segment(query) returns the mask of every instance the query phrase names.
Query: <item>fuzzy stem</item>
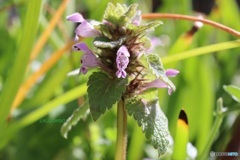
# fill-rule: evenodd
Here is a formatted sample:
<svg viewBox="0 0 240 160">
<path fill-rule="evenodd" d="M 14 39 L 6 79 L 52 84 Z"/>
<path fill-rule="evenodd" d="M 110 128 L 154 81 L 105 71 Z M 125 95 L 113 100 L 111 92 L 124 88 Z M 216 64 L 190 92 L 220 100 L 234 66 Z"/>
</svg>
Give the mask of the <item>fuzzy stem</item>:
<svg viewBox="0 0 240 160">
<path fill-rule="evenodd" d="M 157 19 L 161 18 L 172 19 L 179 19 L 192 21 L 196 22 L 195 21 L 203 22 L 202 23 L 210 25 L 216 28 L 218 28 L 233 35 L 234 36 L 238 37 L 239 39 L 240 35 L 240 32 L 235 30 L 231 28 L 216 22 L 206 19 L 204 19 L 192 16 L 177 14 L 172 14 L 164 13 L 166 14 L 158 13 L 149 13 L 147 14 L 143 14 L 142 17 L 144 19 Z"/>
<path fill-rule="evenodd" d="M 115 160 L 125 160 L 126 158 L 127 139 L 127 114 L 125 108 L 125 104 L 123 100 L 121 100 L 118 102 L 117 111 L 117 138 L 116 147 Z"/>
</svg>

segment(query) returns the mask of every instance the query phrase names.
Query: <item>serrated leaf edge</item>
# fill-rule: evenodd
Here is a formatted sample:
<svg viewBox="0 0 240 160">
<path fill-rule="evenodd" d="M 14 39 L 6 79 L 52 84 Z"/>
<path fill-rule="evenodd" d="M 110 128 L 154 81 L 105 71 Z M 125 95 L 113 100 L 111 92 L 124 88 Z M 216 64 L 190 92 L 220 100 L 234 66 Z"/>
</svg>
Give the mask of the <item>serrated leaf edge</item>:
<svg viewBox="0 0 240 160">
<path fill-rule="evenodd" d="M 61 134 L 66 140 L 68 136 L 68 134 L 75 125 L 77 125 L 77 123 L 81 120 L 85 120 L 87 116 L 88 116 L 90 112 L 89 107 L 89 105 L 85 103 L 86 104 L 84 104 L 80 107 L 79 107 L 73 111 L 72 115 L 70 116 L 62 126 L 60 132 L 61 130 Z M 81 116 L 78 116 L 79 112 L 83 112 L 85 113 Z M 83 111 L 86 110 L 85 112 Z M 79 117 L 76 117 L 77 116 Z"/>
</svg>

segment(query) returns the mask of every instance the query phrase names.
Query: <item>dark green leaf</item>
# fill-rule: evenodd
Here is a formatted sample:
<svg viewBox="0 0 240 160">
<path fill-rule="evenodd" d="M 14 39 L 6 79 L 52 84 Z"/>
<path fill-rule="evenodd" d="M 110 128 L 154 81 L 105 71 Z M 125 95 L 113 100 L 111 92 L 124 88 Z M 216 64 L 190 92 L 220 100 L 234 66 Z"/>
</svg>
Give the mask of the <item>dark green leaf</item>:
<svg viewBox="0 0 240 160">
<path fill-rule="evenodd" d="M 146 137 L 154 147 L 158 149 L 159 155 L 161 155 L 165 153 L 169 144 L 169 140 L 168 139 L 170 135 L 168 129 L 168 121 L 164 114 L 161 110 L 157 99 L 149 102 L 144 101 L 139 98 L 135 98 L 128 101 L 126 105 L 126 108 L 129 115 L 132 115 L 137 122 L 140 127 L 141 125 L 143 132 L 144 132 Z"/>
<path fill-rule="evenodd" d="M 240 88 L 236 86 L 232 85 L 227 85 L 229 86 L 224 86 L 224 90 L 230 94 L 234 100 L 236 100 L 239 104 L 240 102 Z"/>
<path fill-rule="evenodd" d="M 72 128 L 74 126 L 82 119 L 85 119 L 89 113 L 89 105 L 85 103 L 86 104 L 84 104 L 80 107 L 76 108 L 73 113 L 62 126 L 61 129 L 61 133 L 64 138 L 67 138 L 68 134 L 68 133 Z"/>
<path fill-rule="evenodd" d="M 98 30 L 100 30 L 104 36 L 105 36 L 110 39 L 112 39 L 112 35 L 111 34 L 110 29 L 107 25 L 103 24 L 98 24 L 100 25 L 96 26 Z"/>
<path fill-rule="evenodd" d="M 101 114 L 105 113 L 106 109 L 110 109 L 117 101 L 119 101 L 126 88 L 127 80 L 127 78 L 123 79 L 114 79 L 109 77 L 109 76 L 102 72 L 95 72 L 89 77 L 88 86 L 88 94 L 89 98 L 90 110 L 92 116 L 94 120 L 97 120 L 100 116 Z"/>
<path fill-rule="evenodd" d="M 173 91 L 176 89 L 175 86 L 168 78 L 165 74 L 165 71 L 162 65 L 162 63 L 158 55 L 156 54 L 149 54 L 147 57 L 149 65 L 149 67 L 156 76 L 158 78 L 163 81 L 169 86 L 171 87 Z"/>
</svg>

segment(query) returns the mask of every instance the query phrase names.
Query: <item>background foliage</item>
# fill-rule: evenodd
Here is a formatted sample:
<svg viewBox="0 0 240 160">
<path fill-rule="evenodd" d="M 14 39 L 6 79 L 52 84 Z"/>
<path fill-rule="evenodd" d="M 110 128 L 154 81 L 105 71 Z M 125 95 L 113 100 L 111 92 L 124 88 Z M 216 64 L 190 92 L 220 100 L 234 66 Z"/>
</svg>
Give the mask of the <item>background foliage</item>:
<svg viewBox="0 0 240 160">
<path fill-rule="evenodd" d="M 116 128 L 116 107 L 94 122 L 90 116 L 79 122 L 70 132 L 67 140 L 61 136 L 60 131 L 62 125 L 75 109 L 84 104 L 84 99 L 86 92 L 86 84 L 89 73 L 85 76 L 67 76 L 68 72 L 79 68 L 80 53 L 71 52 L 71 47 L 75 25 L 66 21 L 65 16 L 77 11 L 81 13 L 88 19 L 95 19 L 100 21 L 108 1 L 104 0 L 93 0 L 89 1 L 75 0 L 52 1 L 48 0 L 29 1 L 23 0 L 0 1 L 0 93 L 0 159 L 17 159 L 21 160 L 32 159 L 113 159 L 115 150 Z M 187 112 L 189 125 L 189 141 L 197 148 L 198 154 L 209 156 L 206 146 L 210 145 L 209 151 L 227 151 L 231 142 L 239 131 L 240 118 L 239 113 L 239 90 L 236 86 L 240 87 L 240 55 L 239 42 L 230 42 L 238 38 L 213 27 L 205 25 L 192 36 L 185 36 L 194 24 L 188 21 L 163 19 L 164 24 L 159 27 L 149 36 L 156 36 L 161 40 L 154 52 L 160 55 L 165 68 L 175 68 L 180 71 L 180 75 L 172 80 L 176 85 L 177 91 L 169 97 L 166 90 L 161 90 L 159 94 L 160 104 L 169 121 L 170 134 L 175 137 L 178 114 L 182 108 Z M 155 12 L 162 13 L 176 13 L 190 15 L 196 14 L 192 8 L 192 0 L 168 1 L 117 0 L 116 2 L 129 4 L 137 2 L 143 13 Z M 133 118 L 128 117 L 128 159 L 142 159 L 147 157 L 157 159 L 157 152 L 146 140 Z M 240 31 L 240 21 L 238 1 L 230 0 L 218 0 L 207 18 Z M 203 53 L 207 55 L 183 57 L 178 60 L 176 55 L 187 53 L 192 54 L 197 52 Z M 218 112 L 216 101 L 221 96 L 223 100 L 223 106 L 229 106 Z M 215 127 L 217 131 L 213 138 L 213 144 L 209 144 L 209 137 Z M 215 123 L 219 116 L 223 117 L 219 126 Z M 235 141 L 235 146 L 239 146 L 239 141 Z M 196 49 L 209 45 L 201 50 Z M 82 40 L 90 44 L 90 40 Z M 210 5 L 204 5 L 205 10 Z M 221 43 L 219 46 L 211 44 Z M 231 94 L 236 95 L 232 99 Z M 238 148 L 232 148 L 231 152 Z M 225 86 L 230 84 L 235 86 Z"/>
</svg>

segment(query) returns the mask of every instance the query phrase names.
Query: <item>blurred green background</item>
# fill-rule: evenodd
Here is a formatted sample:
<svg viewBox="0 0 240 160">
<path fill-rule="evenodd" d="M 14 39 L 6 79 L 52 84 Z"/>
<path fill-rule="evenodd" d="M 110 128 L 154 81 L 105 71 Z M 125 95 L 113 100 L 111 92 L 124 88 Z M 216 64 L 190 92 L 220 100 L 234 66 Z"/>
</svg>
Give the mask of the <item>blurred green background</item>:
<svg viewBox="0 0 240 160">
<path fill-rule="evenodd" d="M 60 134 L 61 127 L 74 110 L 83 104 L 86 96 L 86 84 L 89 74 L 78 76 L 67 76 L 68 72 L 79 68 L 81 53 L 72 52 L 70 46 L 74 36 L 75 25 L 66 21 L 65 17 L 75 12 L 80 12 L 88 19 L 94 19 L 100 22 L 108 1 L 106 0 L 64 0 L 60 1 L 40 0 L 36 1 L 18 0 L 0 0 L 0 123 L 0 160 L 46 160 L 113 159 L 115 151 L 116 127 L 116 107 L 94 122 L 90 116 L 80 121 L 70 132 L 66 140 Z M 160 90 L 159 95 L 161 107 L 168 118 L 170 132 L 174 140 L 179 111 L 183 108 L 188 116 L 189 130 L 189 141 L 194 146 L 187 151 L 194 152 L 190 149 L 196 148 L 198 153 L 202 153 L 209 141 L 209 136 L 215 124 L 216 115 L 217 99 L 222 97 L 224 106 L 233 111 L 226 112 L 220 127 L 214 135 L 214 143 L 210 145 L 210 151 L 228 151 L 230 142 L 240 133 L 239 102 L 235 101 L 224 89 L 223 85 L 231 85 L 240 86 L 240 44 L 229 42 L 239 39 L 230 34 L 206 24 L 194 33 L 189 34 L 193 26 L 193 22 L 182 20 L 162 19 L 163 24 L 154 31 L 149 33 L 149 37 L 159 37 L 159 44 L 153 51 L 161 56 L 165 68 L 175 68 L 181 72 L 173 81 L 178 89 L 170 97 L 165 90 Z M 189 15 L 205 14 L 206 18 L 220 23 L 239 31 L 240 27 L 240 12 L 239 1 L 231 0 L 217 0 L 213 1 L 187 0 L 170 1 L 166 0 L 117 0 L 113 3 L 138 3 L 142 13 L 175 13 Z M 158 159 L 157 151 L 148 143 L 133 118 L 128 117 L 128 159 Z M 199 52 L 205 53 L 205 55 L 189 57 L 176 61 L 174 55 L 187 53 L 188 49 L 196 52 L 198 48 L 210 45 L 210 48 L 205 48 Z M 234 147 L 229 150 L 240 153 L 240 139 L 235 140 Z M 171 159 L 171 148 L 166 157 L 162 159 Z M 14 101 L 17 108 L 9 112 Z M 91 40 L 82 39 L 91 46 Z M 223 43 L 218 46 L 211 46 L 217 43 Z M 167 61 L 170 55 L 174 59 Z M 22 101 L 16 99 L 22 95 Z M 209 151 L 204 155 L 209 157 Z"/>
</svg>

